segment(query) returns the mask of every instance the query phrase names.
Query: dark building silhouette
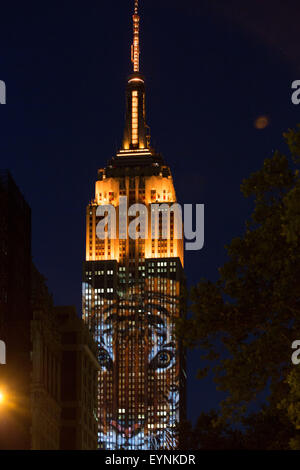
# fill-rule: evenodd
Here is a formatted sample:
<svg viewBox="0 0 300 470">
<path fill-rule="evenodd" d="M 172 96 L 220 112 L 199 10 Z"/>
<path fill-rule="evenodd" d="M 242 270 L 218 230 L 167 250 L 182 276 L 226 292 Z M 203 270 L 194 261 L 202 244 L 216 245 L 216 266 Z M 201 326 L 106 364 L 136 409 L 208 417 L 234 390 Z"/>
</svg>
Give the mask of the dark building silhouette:
<svg viewBox="0 0 300 470">
<path fill-rule="evenodd" d="M 0 340 L 6 343 L 6 364 L 0 366 L 0 445 L 0 449 L 26 449 L 42 450 L 73 449 L 97 449 L 97 432 L 96 419 L 97 397 L 96 389 L 98 366 L 96 353 L 97 347 L 86 325 L 78 316 L 74 307 L 54 307 L 52 297 L 49 293 L 45 279 L 31 262 L 31 211 L 8 171 L 0 171 Z"/>
<path fill-rule="evenodd" d="M 75 307 L 65 307 L 55 307 L 55 314 L 61 336 L 61 414 L 60 449 L 65 450 L 75 449 L 80 450 L 97 450 L 97 375 L 100 368 L 97 359 L 97 347 L 85 323 L 78 317 Z"/>
<path fill-rule="evenodd" d="M 22 194 L 8 171 L 4 170 L 0 172 L 0 339 L 6 342 L 6 365 L 0 365 L 0 388 L 7 398 L 6 407 L 2 406 L 0 425 L 0 448 L 30 448 L 30 382 L 31 364 L 30 353 L 31 349 L 30 340 L 30 326 L 32 315 L 30 302 L 31 278 L 31 211 Z"/>
<path fill-rule="evenodd" d="M 36 450 L 58 450 L 60 445 L 61 417 L 61 336 L 54 312 L 53 300 L 48 290 L 45 279 L 33 265 L 32 267 L 32 305 L 33 319 L 31 324 L 32 356 L 31 397 L 31 449 Z"/>
<path fill-rule="evenodd" d="M 96 391 L 97 375 L 99 367 L 97 360 L 97 347 L 83 321 L 78 316 L 74 306 L 54 307 L 52 297 L 49 293 L 43 276 L 33 267 L 32 283 L 33 289 L 32 297 L 33 313 L 33 319 L 31 327 L 32 339 L 32 370 L 31 393 L 31 450 L 92 450 L 97 448 L 97 424 L 96 419 L 97 397 Z"/>
</svg>

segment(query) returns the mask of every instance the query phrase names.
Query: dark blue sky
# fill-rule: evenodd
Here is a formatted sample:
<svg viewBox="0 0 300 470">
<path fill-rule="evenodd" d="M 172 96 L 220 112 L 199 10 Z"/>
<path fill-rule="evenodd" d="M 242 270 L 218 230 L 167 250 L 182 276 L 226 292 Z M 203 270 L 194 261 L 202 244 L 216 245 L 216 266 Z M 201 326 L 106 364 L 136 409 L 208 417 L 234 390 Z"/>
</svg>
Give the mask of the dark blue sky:
<svg viewBox="0 0 300 470">
<path fill-rule="evenodd" d="M 239 188 L 242 179 L 261 167 L 264 158 L 270 157 L 275 148 L 282 148 L 282 132 L 300 121 L 300 108 L 291 103 L 291 82 L 300 78 L 300 1 L 259 0 L 201 1 L 141 0 L 142 49 L 141 68 L 146 77 L 148 122 L 152 131 L 152 141 L 172 167 L 179 200 L 183 203 L 204 203 L 206 209 L 205 222 L 205 247 L 201 252 L 186 252 L 186 271 L 190 285 L 202 277 L 217 279 L 217 268 L 225 261 L 224 245 L 243 231 L 244 223 L 251 210 L 251 202 L 244 200 Z M 32 208 L 33 224 L 33 258 L 38 268 L 46 276 L 56 304 L 76 304 L 80 310 L 81 284 L 81 264 L 83 259 L 85 238 L 85 207 L 93 195 L 97 169 L 105 165 L 120 144 L 123 130 L 126 78 L 130 71 L 131 15 L 133 0 L 116 0 L 112 2 L 29 2 L 7 2 L 1 5 L 0 28 L 0 79 L 7 83 L 7 105 L 0 108 L 0 168 L 9 168 Z M 195 416 L 217 404 L 220 398 L 211 379 L 200 382 L 194 379 L 198 359 L 195 351 L 189 358 L 189 416 Z M 271 123 L 265 130 L 257 130 L 253 123 L 259 115 L 267 115 Z"/>
</svg>

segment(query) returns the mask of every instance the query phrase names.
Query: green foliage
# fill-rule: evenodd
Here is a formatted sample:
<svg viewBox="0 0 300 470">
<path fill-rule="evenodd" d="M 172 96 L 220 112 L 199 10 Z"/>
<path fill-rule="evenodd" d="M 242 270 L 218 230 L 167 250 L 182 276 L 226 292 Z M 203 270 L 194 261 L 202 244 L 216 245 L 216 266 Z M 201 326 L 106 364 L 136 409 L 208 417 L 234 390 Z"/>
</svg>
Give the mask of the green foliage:
<svg viewBox="0 0 300 470">
<path fill-rule="evenodd" d="M 239 430 L 235 430 L 224 423 L 220 422 L 214 409 L 208 413 L 202 413 L 198 419 L 195 427 L 193 428 L 189 422 L 180 423 L 179 431 L 181 436 L 180 443 L 180 449 L 187 450 L 220 450 L 243 449 L 244 447 L 243 433 Z"/>
<path fill-rule="evenodd" d="M 291 363 L 291 343 L 300 337 L 300 183 L 298 166 L 300 162 L 300 124 L 296 130 L 289 130 L 284 136 L 290 152 L 289 157 L 277 151 L 271 159 L 266 159 L 261 169 L 242 182 L 241 189 L 245 197 L 253 197 L 255 206 L 251 219 L 247 221 L 244 236 L 233 239 L 227 248 L 228 260 L 220 270 L 220 277 L 216 284 L 203 279 L 190 291 L 192 316 L 178 322 L 178 333 L 183 339 L 185 345 L 191 347 L 198 346 L 204 353 L 201 359 L 216 361 L 212 366 L 218 388 L 228 393 L 228 397 L 223 401 L 220 421 L 241 422 L 247 415 L 250 406 L 262 392 L 269 391 L 268 398 L 269 402 L 268 417 L 280 415 L 280 420 L 285 416 L 294 427 L 295 435 L 290 441 L 291 448 L 300 448 L 298 432 L 300 424 L 299 392 L 300 388 L 299 373 Z M 201 369 L 199 376 L 205 375 L 206 370 Z"/>
<path fill-rule="evenodd" d="M 189 422 L 180 423 L 178 430 L 180 437 L 180 448 L 186 450 L 286 450 L 294 439 L 294 428 L 285 412 L 271 407 L 263 406 L 259 412 L 253 413 L 241 420 L 241 424 L 238 428 L 232 426 L 228 420 L 221 419 L 215 410 L 200 415 L 194 428 Z"/>
<path fill-rule="evenodd" d="M 289 388 L 288 394 L 284 397 L 278 405 L 278 409 L 282 410 L 288 417 L 290 421 L 293 425 L 296 431 L 293 436 L 290 440 L 290 448 L 294 450 L 300 450 L 300 366 L 293 368 L 289 373 L 286 379 L 286 383 L 288 384 Z"/>
</svg>

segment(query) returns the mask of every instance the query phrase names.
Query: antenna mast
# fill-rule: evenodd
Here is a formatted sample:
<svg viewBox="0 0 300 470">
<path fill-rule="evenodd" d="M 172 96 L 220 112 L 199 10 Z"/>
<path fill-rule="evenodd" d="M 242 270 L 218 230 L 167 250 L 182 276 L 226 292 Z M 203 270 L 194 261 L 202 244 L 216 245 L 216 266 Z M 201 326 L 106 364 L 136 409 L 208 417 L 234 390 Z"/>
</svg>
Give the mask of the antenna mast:
<svg viewBox="0 0 300 470">
<path fill-rule="evenodd" d="M 133 43 L 131 47 L 131 60 L 133 64 L 133 71 L 135 72 L 139 72 L 139 57 L 140 53 L 139 40 L 139 26 L 140 18 L 138 12 L 138 0 L 135 0 L 133 19 Z"/>
</svg>

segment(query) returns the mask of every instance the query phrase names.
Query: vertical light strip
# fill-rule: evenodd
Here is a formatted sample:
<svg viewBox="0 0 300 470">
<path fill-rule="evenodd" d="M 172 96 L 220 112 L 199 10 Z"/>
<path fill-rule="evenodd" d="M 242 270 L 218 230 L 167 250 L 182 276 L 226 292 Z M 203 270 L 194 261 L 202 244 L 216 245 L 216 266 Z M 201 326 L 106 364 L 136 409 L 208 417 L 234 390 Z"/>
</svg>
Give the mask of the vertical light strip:
<svg viewBox="0 0 300 470">
<path fill-rule="evenodd" d="M 138 145 L 138 91 L 132 91 L 132 144 L 134 145 Z"/>
</svg>

